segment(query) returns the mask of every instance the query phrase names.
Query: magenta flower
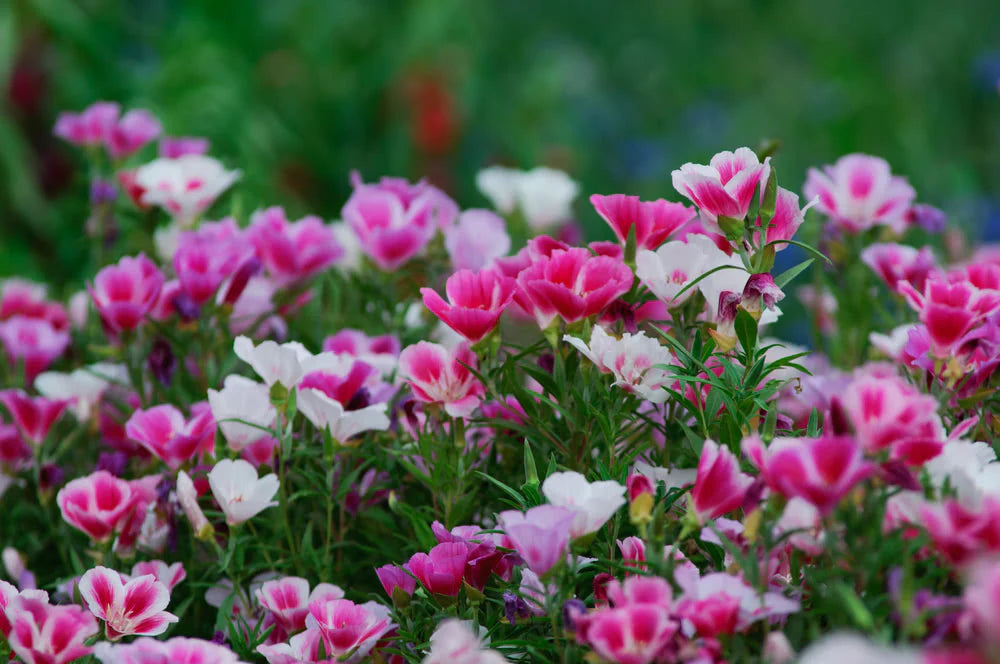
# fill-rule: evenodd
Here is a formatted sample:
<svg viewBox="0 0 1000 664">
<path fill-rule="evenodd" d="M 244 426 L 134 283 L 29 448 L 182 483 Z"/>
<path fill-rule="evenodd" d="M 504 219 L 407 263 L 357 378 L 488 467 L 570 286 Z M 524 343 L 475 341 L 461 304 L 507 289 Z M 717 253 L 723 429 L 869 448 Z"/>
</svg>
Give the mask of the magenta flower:
<svg viewBox="0 0 1000 664">
<path fill-rule="evenodd" d="M 213 454 L 216 425 L 211 410 L 205 402 L 200 402 L 192 406 L 192 416 L 188 420 L 175 406 L 168 404 L 159 405 L 143 410 L 136 410 L 125 424 L 125 430 L 128 437 L 142 446 L 166 464 L 171 470 L 175 470 L 198 454 Z"/>
<path fill-rule="evenodd" d="M 354 191 L 342 210 L 342 217 L 358 237 L 362 249 L 382 271 L 393 271 L 421 252 L 439 228 L 444 229 L 450 226 L 458 214 L 458 207 L 450 198 L 438 189 L 422 181 L 413 185 L 399 178 L 384 178 L 377 184 L 365 184 L 355 172 L 352 177 Z"/>
<path fill-rule="evenodd" d="M 468 547 L 462 542 L 446 542 L 435 546 L 427 553 L 416 553 L 410 559 L 407 566 L 412 574 L 432 593 L 441 595 L 456 596 L 461 588 L 469 552 Z"/>
<path fill-rule="evenodd" d="M 61 416 L 71 402 L 70 400 L 30 396 L 20 389 L 9 389 L 0 391 L 0 402 L 6 407 L 25 440 L 37 446 L 43 443 L 56 420 Z"/>
<path fill-rule="evenodd" d="M 740 471 L 739 461 L 728 448 L 720 446 L 712 440 L 705 440 L 698 465 L 695 483 L 690 493 L 691 505 L 699 523 L 722 516 L 740 507 L 750 486 L 754 481 L 752 477 Z"/>
<path fill-rule="evenodd" d="M 541 577 L 564 558 L 568 552 L 570 531 L 577 513 L 566 508 L 552 505 L 540 505 L 525 512 L 513 511 L 503 511 L 498 516 L 499 524 L 510 539 L 513 546 L 531 570 Z"/>
<path fill-rule="evenodd" d="M 197 231 L 183 231 L 178 238 L 178 247 L 173 258 L 174 269 L 183 290 L 197 306 L 210 300 L 225 280 L 235 275 L 239 268 L 254 258 L 254 249 L 231 217 L 221 221 L 202 224 Z"/>
<path fill-rule="evenodd" d="M 743 449 L 771 488 L 789 498 L 799 496 L 812 504 L 824 515 L 830 513 L 854 486 L 874 473 L 876 466 L 864 460 L 862 449 L 852 436 L 825 434 L 819 438 L 776 438 L 766 448 L 760 437 L 754 436 L 743 440 Z"/>
<path fill-rule="evenodd" d="M 964 565 L 981 556 L 1000 552 L 1000 500 L 993 496 L 988 496 L 978 506 L 970 507 L 955 499 L 948 499 L 940 503 L 918 505 L 915 522 L 926 530 L 933 544 L 932 550 L 953 565 Z M 903 523 L 911 520 L 904 518 Z"/>
<path fill-rule="evenodd" d="M 400 375 L 410 386 L 416 398 L 421 402 L 441 404 L 447 413 L 453 417 L 468 417 L 479 404 L 486 389 L 465 365 L 474 368 L 478 365 L 475 354 L 464 344 L 450 351 L 438 344 L 422 341 L 403 350 L 399 359 Z"/>
<path fill-rule="evenodd" d="M 162 132 L 162 125 L 154 115 L 145 109 L 135 109 L 127 112 L 113 125 L 105 138 L 105 144 L 112 159 L 119 159 L 134 153 L 150 142 L 157 138 Z"/>
<path fill-rule="evenodd" d="M 420 288 L 425 306 L 453 330 L 474 344 L 486 337 L 497 325 L 501 315 L 512 299 L 517 286 L 516 281 L 494 270 L 485 270 L 478 273 L 467 270 L 459 270 L 450 276 L 446 283 L 447 302 L 431 288 Z"/>
<path fill-rule="evenodd" d="M 136 577 L 146 575 L 152 575 L 156 581 L 164 585 L 170 591 L 186 578 L 186 572 L 182 563 L 180 562 L 168 564 L 160 560 L 152 560 L 150 561 L 142 561 L 135 564 L 131 571 L 131 577 Z"/>
<path fill-rule="evenodd" d="M 901 281 L 908 282 L 917 292 L 923 292 L 927 279 L 938 269 L 931 247 L 916 248 L 895 243 L 875 243 L 866 247 L 860 254 L 861 260 L 876 273 L 891 290 L 896 291 Z"/>
<path fill-rule="evenodd" d="M 619 664 L 648 664 L 655 661 L 678 630 L 678 624 L 661 605 L 637 603 L 614 608 L 604 608 L 585 618 L 579 637 L 587 643 L 605 660 Z"/>
<path fill-rule="evenodd" d="M 200 137 L 169 137 L 165 136 L 160 139 L 158 153 L 160 157 L 170 159 L 175 159 L 187 154 L 202 155 L 207 153 L 210 145 L 209 139 Z"/>
<path fill-rule="evenodd" d="M 133 330 L 141 324 L 143 318 L 153 307 L 156 303 L 165 279 L 159 269 L 143 253 L 135 257 L 124 257 L 115 265 L 106 266 L 98 272 L 92 285 L 88 285 L 88 290 L 103 321 L 115 332 Z"/>
<path fill-rule="evenodd" d="M 743 290 L 740 302 L 740 306 L 758 320 L 764 309 L 774 309 L 777 302 L 785 298 L 781 289 L 776 285 L 772 276 L 767 273 L 751 274 Z M 720 310 L 722 305 L 720 296 Z"/>
<path fill-rule="evenodd" d="M 83 146 L 95 146 L 104 143 L 109 137 L 118 119 L 120 107 L 117 103 L 109 102 L 96 102 L 80 113 L 74 113 L 66 112 L 60 113 L 54 128 L 54 134 L 73 144 Z"/>
<path fill-rule="evenodd" d="M 218 664 L 241 664 L 238 656 L 224 646 L 212 642 L 194 638 L 176 637 L 163 641 L 147 637 L 142 637 L 128 644 L 101 642 L 95 645 L 94 656 L 104 664 L 151 664 L 155 663 Z"/>
<path fill-rule="evenodd" d="M 712 157 L 709 166 L 687 163 L 672 172 L 672 181 L 675 189 L 698 206 L 707 230 L 718 233 L 717 216 L 725 216 L 743 220 L 747 213 L 757 186 L 767 181 L 770 172 L 769 157 L 762 164 L 751 148 L 741 147 L 734 152 L 724 151 Z"/>
<path fill-rule="evenodd" d="M 696 211 L 682 204 L 659 199 L 655 201 L 641 201 L 638 196 L 628 196 L 623 194 L 603 195 L 593 194 L 589 200 L 598 213 L 609 225 L 620 243 L 624 245 L 632 228 L 635 227 L 636 249 L 655 250 L 673 234 L 695 218 Z"/>
<path fill-rule="evenodd" d="M 391 598 L 395 589 L 399 588 L 408 595 L 412 595 L 416 587 L 416 580 L 408 571 L 407 566 L 402 567 L 395 565 L 385 565 L 376 569 L 375 572 L 387 595 Z"/>
<path fill-rule="evenodd" d="M 339 260 L 344 254 L 344 249 L 338 242 L 332 229 L 323 223 L 319 217 L 307 216 L 295 222 L 288 221 L 282 207 L 272 207 L 253 213 L 247 234 L 268 272 L 279 286 L 301 283 Z"/>
<path fill-rule="evenodd" d="M 0 424 L 0 467 L 16 471 L 26 466 L 33 460 L 33 449 L 24 439 L 15 425 L 9 424 Z"/>
<path fill-rule="evenodd" d="M 121 574 L 109 568 L 98 566 L 84 573 L 78 584 L 80 595 L 93 615 L 105 622 L 106 635 L 112 642 L 129 635 L 145 635 L 154 636 L 165 632 L 170 623 L 177 622 L 177 616 L 165 611 L 171 597 L 168 589 L 151 575 L 144 575 L 124 582 Z"/>
<path fill-rule="evenodd" d="M 586 248 L 573 248 L 566 250 L 556 249 L 547 257 L 540 257 L 517 275 L 518 289 L 513 297 L 520 307 L 534 316 L 540 328 L 546 329 L 558 315 L 569 324 L 598 314 L 613 301 L 628 291 L 633 281 L 633 273 L 622 261 L 606 256 L 594 256 Z"/>
<path fill-rule="evenodd" d="M 907 282 L 898 282 L 898 289 L 913 309 L 918 312 L 920 320 L 926 329 L 932 354 L 937 358 L 944 359 L 951 357 L 967 333 L 991 314 L 1000 309 L 1000 290 L 988 283 L 984 283 L 989 275 L 995 273 L 1000 277 L 1000 267 L 984 265 L 971 272 L 953 275 L 948 278 L 929 278 L 920 292 Z M 978 283 L 988 286 L 983 288 Z"/>
<path fill-rule="evenodd" d="M 44 319 L 16 315 L 0 322 L 0 339 L 12 367 L 16 367 L 20 362 L 24 365 L 25 382 L 30 385 L 36 376 L 47 368 L 65 352 L 70 342 L 69 330 L 60 330 Z"/>
<path fill-rule="evenodd" d="M 97 621 L 87 611 L 76 605 L 51 605 L 48 601 L 48 595 L 43 591 L 26 591 L 12 597 L 6 607 L 0 606 L 0 616 L 6 615 L 0 621 L 9 620 L 9 632 L 5 632 L 12 654 L 26 664 L 68 664 L 90 654 L 92 650 L 85 642 L 98 631 Z M 0 596 L 4 590 L 0 588 Z"/>
<path fill-rule="evenodd" d="M 336 659 L 353 652 L 351 661 L 361 661 L 375 646 L 381 637 L 396 625 L 390 622 L 388 609 L 374 602 L 359 605 L 344 599 L 313 600 L 309 605 L 309 616 L 307 624 L 313 623 L 326 649 L 327 657 Z"/>
<path fill-rule="evenodd" d="M 733 633 L 736 629 L 740 615 L 740 599 L 723 592 L 701 599 L 682 600 L 677 607 L 678 616 L 691 622 L 698 634 L 703 637 L 710 638 Z"/>
<path fill-rule="evenodd" d="M 476 271 L 492 266 L 495 260 L 508 254 L 511 246 L 511 240 L 506 228 L 506 222 L 502 217 L 488 210 L 480 209 L 470 209 L 461 213 L 455 224 L 444 227 L 444 236 L 445 246 L 453 267 L 457 270 L 464 269 Z"/>
<path fill-rule="evenodd" d="M 830 217 L 837 227 L 849 233 L 858 233 L 874 226 L 886 226 L 901 234 L 907 226 L 907 215 L 916 193 L 904 177 L 892 176 L 889 165 L 884 159 L 857 153 L 843 156 L 835 164 L 824 166 L 822 170 L 810 169 L 804 188 L 805 196 L 810 199 L 819 197 L 818 209 Z"/>
<path fill-rule="evenodd" d="M 395 334 L 389 334 L 371 337 L 359 330 L 345 328 L 326 338 L 323 343 L 322 351 L 340 354 L 346 354 L 378 369 L 383 376 L 388 377 L 394 373 L 401 350 L 400 340 Z"/>
<path fill-rule="evenodd" d="M 101 470 L 86 476 L 75 479 L 66 484 L 57 494 L 57 503 L 64 519 L 71 525 L 86 533 L 93 540 L 99 542 L 106 541 L 112 533 L 119 529 L 132 512 L 139 497 L 129 482 L 118 478 L 105 471 Z"/>
</svg>

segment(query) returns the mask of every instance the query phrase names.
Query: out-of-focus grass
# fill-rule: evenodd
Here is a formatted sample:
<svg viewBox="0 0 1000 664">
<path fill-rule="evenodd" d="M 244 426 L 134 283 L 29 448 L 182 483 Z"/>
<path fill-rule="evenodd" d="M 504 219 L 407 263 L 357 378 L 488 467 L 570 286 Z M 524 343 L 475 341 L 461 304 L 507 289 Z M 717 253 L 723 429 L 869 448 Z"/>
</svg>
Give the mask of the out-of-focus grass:
<svg viewBox="0 0 1000 664">
<path fill-rule="evenodd" d="M 80 109 L 100 97 L 155 110 L 171 134 L 208 136 L 216 156 L 244 171 L 238 194 L 243 209 L 280 202 L 294 214 L 310 212 L 335 218 L 349 192 L 348 171 L 357 167 L 368 179 L 385 174 L 432 178 L 468 207 L 486 204 L 473 187 L 474 171 L 491 161 L 526 166 L 544 163 L 564 168 L 581 181 L 583 192 L 625 192 L 676 199 L 668 173 L 685 160 L 704 161 L 715 151 L 772 137 L 784 142 L 777 162 L 782 184 L 798 191 L 807 168 L 856 149 L 884 156 L 914 183 L 922 200 L 956 211 L 962 224 L 973 226 L 984 218 L 981 202 L 1000 184 L 1000 13 L 994 0 L 971 0 L 949 8 L 929 0 L 752 2 L 558 2 L 441 0 L 330 2 L 253 0 L 196 2 L 85 0 L 17 0 L 0 6 L 0 73 L 7 91 L 0 123 L 0 274 L 23 273 L 61 283 L 82 279 L 86 176 L 80 156 L 48 136 L 58 109 Z M 582 196 L 577 211 L 592 236 L 606 233 Z"/>
</svg>

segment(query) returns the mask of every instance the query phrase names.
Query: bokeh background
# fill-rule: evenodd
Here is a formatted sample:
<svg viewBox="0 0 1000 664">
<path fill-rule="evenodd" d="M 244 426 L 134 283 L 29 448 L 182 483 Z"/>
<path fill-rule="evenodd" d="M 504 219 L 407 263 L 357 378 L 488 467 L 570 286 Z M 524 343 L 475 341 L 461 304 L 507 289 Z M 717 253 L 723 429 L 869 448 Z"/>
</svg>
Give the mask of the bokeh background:
<svg viewBox="0 0 1000 664">
<path fill-rule="evenodd" d="M 20 274 L 78 288 L 88 271 L 85 233 L 87 173 L 82 156 L 50 134 L 58 110 L 78 110 L 101 98 L 155 111 L 170 134 L 210 137 L 213 155 L 245 172 L 236 195 L 241 209 L 283 203 L 292 215 L 312 213 L 335 219 L 349 192 L 348 172 L 355 167 L 369 180 L 381 175 L 428 176 L 468 208 L 487 204 L 474 187 L 474 172 L 491 162 L 523 167 L 544 164 L 565 169 L 581 183 L 584 194 L 621 192 L 678 199 L 670 184 L 670 170 L 686 161 L 704 162 L 718 150 L 775 138 L 783 143 L 775 161 L 782 185 L 800 191 L 806 169 L 855 150 L 884 156 L 916 186 L 920 200 L 943 208 L 975 237 L 1000 237 L 1000 5 L 995 1 L 844 0 L 649 2 L 394 0 L 342 1 L 0 0 L 0 78 L 4 92 L 0 114 L 0 276 Z M 575 210 L 590 239 L 610 236 L 582 195 Z"/>
</svg>

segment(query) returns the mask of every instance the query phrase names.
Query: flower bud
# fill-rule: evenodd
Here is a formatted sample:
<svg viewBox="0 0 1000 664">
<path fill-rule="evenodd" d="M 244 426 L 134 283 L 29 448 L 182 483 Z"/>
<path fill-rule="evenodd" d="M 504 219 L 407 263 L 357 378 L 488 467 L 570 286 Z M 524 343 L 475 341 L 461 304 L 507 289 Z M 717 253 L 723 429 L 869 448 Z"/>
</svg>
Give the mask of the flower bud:
<svg viewBox="0 0 1000 664">
<path fill-rule="evenodd" d="M 183 470 L 178 473 L 176 493 L 180 504 L 192 527 L 196 538 L 208 541 L 213 536 L 214 531 L 197 502 L 198 494 L 190 477 Z"/>
</svg>

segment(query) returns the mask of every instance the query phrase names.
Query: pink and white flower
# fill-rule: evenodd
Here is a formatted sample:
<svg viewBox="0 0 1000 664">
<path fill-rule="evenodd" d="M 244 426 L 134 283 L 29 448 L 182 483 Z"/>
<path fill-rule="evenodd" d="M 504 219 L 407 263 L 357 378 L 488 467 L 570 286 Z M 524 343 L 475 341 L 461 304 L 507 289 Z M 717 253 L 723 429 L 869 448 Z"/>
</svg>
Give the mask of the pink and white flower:
<svg viewBox="0 0 1000 664">
<path fill-rule="evenodd" d="M 699 524 L 722 516 L 736 509 L 742 505 L 744 498 L 754 479 L 740 470 L 739 461 L 728 448 L 720 446 L 712 440 L 704 440 L 694 486 L 690 493 L 691 506 Z"/>
<path fill-rule="evenodd" d="M 930 247 L 916 248 L 895 243 L 873 243 L 865 248 L 860 255 L 861 260 L 873 270 L 891 290 L 896 291 L 900 281 L 905 281 L 918 291 L 923 291 L 927 278 L 937 270 L 936 260 Z"/>
<path fill-rule="evenodd" d="M 598 367 L 600 371 L 613 374 L 615 385 L 653 403 L 663 403 L 670 395 L 662 388 L 674 381 L 670 371 L 659 366 L 675 364 L 675 360 L 669 350 L 654 339 L 641 332 L 635 334 L 625 333 L 619 338 L 610 335 L 600 326 L 594 326 L 589 345 L 584 344 L 582 340 L 566 334 L 562 339 L 571 344 Z"/>
<path fill-rule="evenodd" d="M 112 159 L 120 159 L 136 152 L 144 146 L 158 137 L 162 132 L 162 125 L 154 115 L 145 109 L 134 109 L 125 113 L 110 129 L 105 138 L 105 144 Z"/>
<path fill-rule="evenodd" d="M 684 227 L 696 217 L 696 211 L 682 204 L 659 199 L 655 201 L 641 201 L 638 196 L 630 196 L 619 194 L 604 196 L 595 194 L 590 197 L 590 201 L 600 215 L 609 225 L 620 243 L 625 245 L 630 232 L 635 229 L 636 250 L 656 250 L 673 234 Z"/>
<path fill-rule="evenodd" d="M 932 354 L 937 358 L 945 359 L 951 356 L 966 335 L 989 315 L 1000 309 L 1000 292 L 990 277 L 1000 274 L 1000 267 L 991 266 L 981 271 L 954 274 L 947 278 L 928 278 L 922 291 L 918 291 L 906 282 L 899 282 L 899 290 L 913 309 L 918 312 L 920 320 L 926 328 Z"/>
<path fill-rule="evenodd" d="M 388 430 L 390 423 L 387 414 L 387 404 L 383 402 L 369 404 L 368 387 L 374 387 L 378 381 L 378 373 L 374 368 L 347 355 L 334 355 L 323 367 L 304 375 L 298 386 L 298 408 L 317 428 L 328 430 L 332 438 L 342 444 L 350 445 L 350 439 L 365 431 L 375 430 L 381 431 Z"/>
<path fill-rule="evenodd" d="M 309 581 L 300 577 L 285 577 L 280 579 L 266 581 L 253 591 L 259 605 L 270 613 L 270 617 L 283 633 L 270 640 L 274 642 L 284 641 L 291 635 L 305 629 L 310 603 L 344 598 L 344 591 L 335 585 L 323 583 L 319 584 L 310 592 Z"/>
<path fill-rule="evenodd" d="M 183 470 L 178 473 L 176 487 L 177 499 L 189 522 L 197 539 L 208 539 L 215 532 L 198 503 L 199 496 L 193 482 L 188 474 Z"/>
<path fill-rule="evenodd" d="M 639 250 L 636 256 L 636 275 L 644 286 L 669 308 L 680 306 L 698 290 L 689 286 L 694 280 L 710 270 L 725 264 L 736 264 L 718 248 L 711 239 L 703 235 L 689 235 L 684 242 L 678 240 L 666 242 L 655 251 Z"/>
<path fill-rule="evenodd" d="M 713 156 L 709 165 L 687 163 L 672 172 L 672 181 L 675 189 L 698 206 L 704 224 L 709 231 L 719 232 L 717 219 L 720 215 L 742 220 L 746 216 L 758 184 L 766 183 L 770 173 L 770 157 L 766 158 L 762 164 L 751 148 L 741 147 L 734 152 L 724 151 Z"/>
<path fill-rule="evenodd" d="M 36 446 L 41 445 L 47 437 L 52 427 L 70 404 L 68 399 L 51 399 L 44 397 L 33 397 L 19 389 L 7 389 L 0 391 L 0 401 L 7 409 L 25 440 Z"/>
<path fill-rule="evenodd" d="M 892 175 L 889 164 L 883 159 L 863 154 L 856 153 L 842 156 L 835 164 L 825 166 L 820 170 L 810 168 L 804 190 L 807 198 L 819 197 L 818 210 L 829 216 L 837 227 L 849 233 L 857 233 L 875 226 L 887 226 L 897 233 L 902 233 L 907 226 L 906 216 L 915 197 L 915 192 L 905 178 Z"/>
<path fill-rule="evenodd" d="M 85 642 L 98 631 L 98 625 L 93 616 L 81 607 L 74 605 L 51 605 L 48 601 L 48 595 L 43 591 L 24 591 L 18 596 L 13 596 L 5 608 L 0 605 L 0 621 L 9 620 L 9 632 L 5 631 L 12 654 L 26 664 L 68 664 L 90 654 L 92 650 Z M 0 596 L 4 591 L 0 587 Z"/>
<path fill-rule="evenodd" d="M 240 171 L 227 171 L 220 162 L 213 158 L 197 154 L 185 154 L 173 159 L 159 158 L 137 169 L 134 175 L 136 185 L 144 189 L 141 202 L 146 205 L 158 205 L 168 212 L 181 227 L 191 227 L 198 217 L 212 205 L 218 197 L 240 177 Z"/>
<path fill-rule="evenodd" d="M 570 509 L 553 505 L 541 505 L 522 512 L 512 510 L 498 513 L 498 522 L 527 566 L 538 575 L 542 576 L 565 558 L 568 551 L 571 529 L 576 519 L 576 512 Z"/>
<path fill-rule="evenodd" d="M 376 336 L 369 336 L 360 330 L 345 328 L 326 338 L 323 343 L 322 351 L 340 354 L 346 354 L 378 369 L 383 377 L 388 378 L 395 372 L 401 350 L 401 345 L 398 337 L 393 334 L 388 334 Z"/>
<path fill-rule="evenodd" d="M 388 608 L 374 602 L 358 604 L 345 599 L 321 599 L 310 602 L 307 623 L 307 632 L 317 630 L 326 650 L 327 656 L 339 660 L 344 656 L 350 654 L 349 662 L 357 662 L 363 660 L 372 650 L 381 638 L 395 626 L 390 620 Z"/>
<path fill-rule="evenodd" d="M 57 494 L 57 503 L 65 520 L 98 542 L 106 541 L 124 522 L 130 515 L 135 507 L 137 496 L 136 492 L 128 481 L 117 478 L 106 471 L 100 470 L 89 475 L 75 479 L 66 484 Z"/>
<path fill-rule="evenodd" d="M 186 419 L 179 409 L 169 404 L 158 405 L 144 410 L 136 410 L 125 424 L 126 435 L 132 440 L 138 443 L 174 470 L 198 455 L 214 455 L 214 442 L 216 425 L 207 403 L 201 402 L 192 405 L 191 418 Z"/>
<path fill-rule="evenodd" d="M 113 641 L 129 635 L 144 635 L 153 636 L 164 633 L 171 623 L 178 621 L 177 616 L 165 611 L 170 599 L 169 590 L 152 575 L 144 575 L 125 581 L 119 572 L 102 566 L 98 566 L 84 573 L 78 584 L 80 594 L 92 614 L 105 623 L 106 636 Z"/>
<path fill-rule="evenodd" d="M 120 112 L 120 107 L 117 103 L 109 102 L 96 102 L 80 113 L 64 112 L 58 116 L 54 129 L 54 134 L 73 144 L 83 146 L 99 146 L 107 140 L 118 119 Z"/>
<path fill-rule="evenodd" d="M 143 637 L 126 644 L 121 643 L 99 642 L 94 649 L 94 655 L 103 664 L 159 664 L 174 663 L 197 664 L 242 664 L 237 655 L 224 646 L 212 642 L 194 638 L 176 637 L 163 641 L 147 637 Z"/>
<path fill-rule="evenodd" d="M 477 362 L 475 354 L 464 343 L 450 351 L 438 344 L 422 341 L 403 350 L 399 360 L 400 375 L 410 386 L 416 398 L 422 402 L 440 404 L 451 417 L 468 417 L 479 404 L 486 389 L 466 366 L 476 368 Z"/>
<path fill-rule="evenodd" d="M 184 231 L 179 234 L 177 250 L 173 254 L 173 265 L 182 289 L 196 304 L 201 305 L 211 300 L 225 280 L 235 275 L 242 266 L 253 258 L 255 250 L 231 217 L 221 221 L 202 224 L 196 231 Z"/>
<path fill-rule="evenodd" d="M 550 504 L 568 509 L 575 513 L 570 529 L 570 537 L 575 538 L 596 532 L 626 503 L 625 487 L 613 480 L 588 482 L 582 474 L 572 471 L 551 473 L 542 484 L 542 492 Z"/>
<path fill-rule="evenodd" d="M 449 226 L 444 229 L 445 246 L 453 267 L 457 270 L 469 270 L 476 271 L 491 267 L 496 259 L 507 255 L 511 247 L 511 240 L 506 228 L 506 223 L 503 218 L 488 210 L 480 209 L 470 209 L 461 213 L 455 224 Z"/>
<path fill-rule="evenodd" d="M 92 285 L 87 285 L 96 309 L 105 323 L 112 331 L 119 332 L 132 330 L 139 326 L 156 303 L 165 280 L 163 273 L 142 253 L 135 257 L 124 257 L 115 265 L 106 266 L 98 272 Z"/>
<path fill-rule="evenodd" d="M 57 359 L 64 354 L 70 343 L 70 335 L 68 330 L 59 330 L 45 319 L 31 318 L 21 315 L 16 315 L 0 322 L 0 342 L 3 346 L 11 367 L 23 365 L 25 384 L 31 384 L 39 373 L 45 370 Z"/>
<path fill-rule="evenodd" d="M 470 630 L 467 624 L 455 619 L 450 619 L 440 622 L 430 638 L 430 649 L 421 664 L 502 664 L 507 661 L 499 652 L 485 647 L 480 637 Z"/>
<path fill-rule="evenodd" d="M 152 575 L 157 582 L 165 586 L 169 592 L 186 578 L 186 572 L 182 562 L 177 562 L 172 564 L 168 564 L 160 560 L 152 560 L 138 562 L 133 566 L 130 576 L 133 578 L 146 575 Z"/>
<path fill-rule="evenodd" d="M 792 239 L 804 220 L 805 213 L 819 201 L 815 198 L 803 208 L 799 209 L 799 195 L 781 187 L 777 187 L 776 191 L 775 210 L 774 215 L 767 224 L 762 239 L 759 231 L 755 232 L 755 242 L 761 247 L 772 242 L 775 252 L 780 251 L 788 247 L 789 243 L 784 241 Z M 764 219 L 759 215 L 755 223 L 758 228 L 764 228 Z M 761 191 L 761 201 L 766 193 Z"/>
<path fill-rule="evenodd" d="M 679 629 L 677 623 L 663 607 L 656 604 L 631 603 L 620 607 L 602 609 L 588 616 L 582 631 L 582 638 L 605 660 L 619 664 L 647 664 L 654 662 Z"/>
<path fill-rule="evenodd" d="M 482 340 L 496 327 L 503 312 L 510 303 L 517 288 L 516 281 L 494 270 L 486 270 L 476 273 L 469 270 L 459 270 L 450 276 L 446 283 L 447 302 L 431 288 L 420 288 L 424 305 L 447 325 L 474 345 Z"/>
<path fill-rule="evenodd" d="M 272 473 L 259 478 L 257 471 L 250 463 L 242 459 L 233 460 L 223 459 L 218 461 L 209 473 L 208 478 L 213 495 L 226 517 L 227 522 L 230 526 L 237 525 L 252 518 L 265 509 L 279 504 L 272 500 L 279 488 L 279 481 L 276 475 Z"/>
<path fill-rule="evenodd" d="M 303 282 L 339 260 L 345 254 L 331 229 L 317 216 L 307 216 L 295 222 L 289 222 L 282 207 L 271 207 L 254 213 L 251 218 L 251 224 L 247 231 L 247 236 L 255 248 L 267 271 L 280 287 Z"/>
</svg>

